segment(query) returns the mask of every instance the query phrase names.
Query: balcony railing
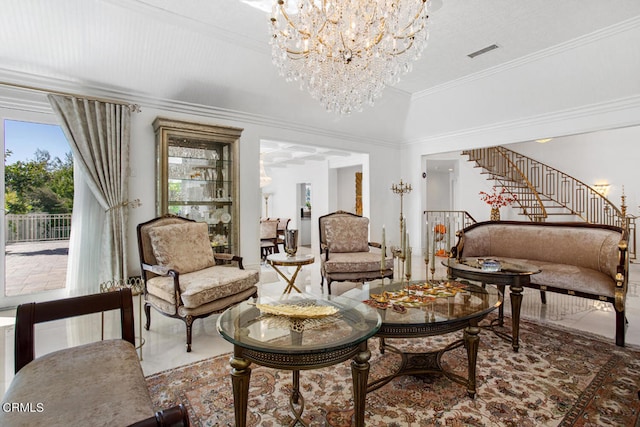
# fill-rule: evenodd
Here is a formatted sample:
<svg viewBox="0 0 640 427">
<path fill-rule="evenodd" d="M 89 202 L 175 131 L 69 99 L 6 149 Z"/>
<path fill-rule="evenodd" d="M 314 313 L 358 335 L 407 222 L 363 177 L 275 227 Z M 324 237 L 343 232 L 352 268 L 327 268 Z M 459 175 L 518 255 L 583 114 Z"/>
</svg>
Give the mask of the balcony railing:
<svg viewBox="0 0 640 427">
<path fill-rule="evenodd" d="M 70 235 L 71 225 L 71 213 L 67 214 L 23 214 L 25 215 L 9 214 L 5 215 L 5 235 L 6 243 L 55 240 L 68 240 Z"/>
</svg>

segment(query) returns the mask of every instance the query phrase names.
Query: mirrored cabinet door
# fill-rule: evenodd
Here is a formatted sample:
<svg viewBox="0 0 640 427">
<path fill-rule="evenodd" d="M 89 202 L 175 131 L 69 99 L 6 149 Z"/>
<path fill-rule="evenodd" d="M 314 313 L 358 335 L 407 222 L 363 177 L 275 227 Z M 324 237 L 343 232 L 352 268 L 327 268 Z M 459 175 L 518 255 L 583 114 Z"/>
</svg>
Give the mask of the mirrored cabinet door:
<svg viewBox="0 0 640 427">
<path fill-rule="evenodd" d="M 159 215 L 169 213 L 209 224 L 209 236 L 215 252 L 239 254 L 239 212 L 238 208 L 239 190 L 238 144 L 242 129 L 173 120 L 159 117 L 153 123 L 156 134 L 158 160 L 157 169 L 158 184 L 157 209 Z"/>
</svg>

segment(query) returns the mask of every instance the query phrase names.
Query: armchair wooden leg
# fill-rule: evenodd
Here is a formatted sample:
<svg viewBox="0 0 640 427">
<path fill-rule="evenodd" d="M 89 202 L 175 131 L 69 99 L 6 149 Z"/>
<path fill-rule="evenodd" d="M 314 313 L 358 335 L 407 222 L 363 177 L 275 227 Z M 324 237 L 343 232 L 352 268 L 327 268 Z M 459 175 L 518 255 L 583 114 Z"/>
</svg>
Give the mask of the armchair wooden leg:
<svg viewBox="0 0 640 427">
<path fill-rule="evenodd" d="M 193 317 L 189 315 L 184 319 L 185 321 L 186 326 L 187 342 L 186 344 L 187 352 L 191 352 L 192 335 L 192 331 Z"/>
<path fill-rule="evenodd" d="M 151 322 L 150 313 L 150 305 L 146 303 L 145 303 L 144 307 L 146 320 L 145 329 L 148 330 L 150 329 L 150 320 Z"/>
</svg>

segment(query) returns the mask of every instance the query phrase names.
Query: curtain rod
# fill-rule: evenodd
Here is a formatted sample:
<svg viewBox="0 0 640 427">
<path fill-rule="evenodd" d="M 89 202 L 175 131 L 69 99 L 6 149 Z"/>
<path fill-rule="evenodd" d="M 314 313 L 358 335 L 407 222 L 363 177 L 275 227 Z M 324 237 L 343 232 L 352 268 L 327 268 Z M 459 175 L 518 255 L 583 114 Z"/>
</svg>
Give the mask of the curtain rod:
<svg viewBox="0 0 640 427">
<path fill-rule="evenodd" d="M 49 90 L 33 86 L 19 84 L 0 81 L 0 86 L 4 86 L 9 87 L 27 90 L 36 92 L 75 97 L 93 101 L 115 104 L 125 106 L 129 108 L 131 112 L 140 112 L 141 110 L 139 105 L 134 103 L 128 103 L 120 101 L 116 101 L 112 99 L 101 98 L 97 97 L 91 97 L 75 94 L 70 92 L 66 92 L 53 90 Z"/>
</svg>

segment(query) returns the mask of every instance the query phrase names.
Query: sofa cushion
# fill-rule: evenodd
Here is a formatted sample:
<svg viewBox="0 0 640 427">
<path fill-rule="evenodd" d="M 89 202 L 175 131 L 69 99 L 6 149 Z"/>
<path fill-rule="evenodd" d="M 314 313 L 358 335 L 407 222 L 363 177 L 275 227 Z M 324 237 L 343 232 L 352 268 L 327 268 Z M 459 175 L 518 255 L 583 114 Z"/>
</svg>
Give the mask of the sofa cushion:
<svg viewBox="0 0 640 427">
<path fill-rule="evenodd" d="M 365 252 L 369 251 L 368 238 L 368 233 L 369 219 L 364 217 L 346 216 L 340 216 L 336 216 L 324 219 L 324 235 L 330 252 L 340 253 L 353 252 Z"/>
<path fill-rule="evenodd" d="M 186 308 L 195 308 L 210 302 L 230 295 L 239 293 L 251 288 L 259 281 L 259 272 L 254 270 L 246 270 L 231 266 L 218 265 L 185 274 L 180 274 L 179 278 L 182 302 Z M 173 277 L 158 276 L 148 279 L 147 284 L 147 291 L 154 296 L 175 305 L 174 286 Z"/>
<path fill-rule="evenodd" d="M 324 262 L 324 271 L 329 274 L 332 273 L 344 273 L 355 272 L 380 271 L 381 253 L 369 252 L 335 253 L 330 253 L 329 260 Z M 385 263 L 386 269 L 393 269 L 393 258 L 386 258 Z"/>
<path fill-rule="evenodd" d="M 150 241 L 157 264 L 175 270 L 182 274 L 204 269 L 215 264 L 213 253 L 208 235 L 208 225 L 203 222 L 188 222 L 184 223 L 167 225 L 155 227 L 149 230 Z"/>
<path fill-rule="evenodd" d="M 0 426 L 97 426 L 102 425 L 125 426 L 154 415 L 154 409 L 136 351 L 132 344 L 123 340 L 116 339 L 96 342 L 50 353 L 37 358 L 23 367 L 15 376 L 3 398 L 3 402 L 33 403 L 34 412 L 10 412 L 0 411 Z M 37 411 L 38 403 L 42 404 L 42 412 Z"/>
<path fill-rule="evenodd" d="M 505 258 L 501 256 L 500 260 L 508 263 L 517 264 L 527 264 L 539 268 L 540 272 L 530 276 L 530 282 L 533 284 L 583 292 L 595 295 L 614 297 L 615 293 L 615 281 L 608 275 L 592 269 L 573 265 L 548 262 L 532 259 Z"/>
</svg>

